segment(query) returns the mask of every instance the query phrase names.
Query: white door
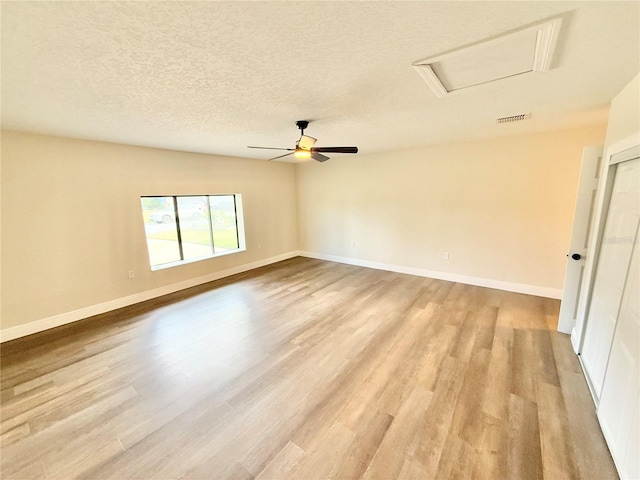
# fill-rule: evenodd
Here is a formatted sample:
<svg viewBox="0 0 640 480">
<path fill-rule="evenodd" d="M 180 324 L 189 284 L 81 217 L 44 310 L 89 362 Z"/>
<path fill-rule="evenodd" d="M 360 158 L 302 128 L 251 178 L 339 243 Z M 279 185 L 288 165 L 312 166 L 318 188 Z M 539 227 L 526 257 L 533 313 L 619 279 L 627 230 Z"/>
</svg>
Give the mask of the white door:
<svg viewBox="0 0 640 480">
<path fill-rule="evenodd" d="M 603 151 L 602 145 L 597 147 L 586 147 L 583 151 L 571 240 L 567 257 L 567 264 L 558 324 L 558 331 L 565 333 L 570 333 L 575 325 L 578 312 L 578 303 L 581 293 L 586 261 L 588 253 L 588 242 L 594 214 L 599 175 Z"/>
<path fill-rule="evenodd" d="M 640 221 L 640 158 L 618 164 L 616 170 L 596 271 L 581 357 L 586 374 L 596 399 L 600 399 L 615 327 L 630 264 L 633 245 Z"/>
<path fill-rule="evenodd" d="M 640 479 L 640 270 L 638 232 L 636 232 L 630 268 L 624 290 L 602 391 L 598 414 L 602 429 L 622 479 Z"/>
</svg>

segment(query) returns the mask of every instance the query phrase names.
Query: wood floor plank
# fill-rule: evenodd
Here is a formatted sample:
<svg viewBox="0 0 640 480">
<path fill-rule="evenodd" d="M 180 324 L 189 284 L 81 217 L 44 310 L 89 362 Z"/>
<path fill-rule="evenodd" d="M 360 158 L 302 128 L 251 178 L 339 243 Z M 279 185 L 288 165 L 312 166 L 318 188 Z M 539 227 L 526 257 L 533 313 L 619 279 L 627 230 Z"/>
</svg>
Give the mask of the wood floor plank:
<svg viewBox="0 0 640 480">
<path fill-rule="evenodd" d="M 574 449 L 575 461 L 579 470 L 579 477 L 585 480 L 614 479 L 619 478 L 600 429 L 593 402 L 590 396 L 587 384 L 583 374 L 560 369 L 559 373 L 563 398 L 567 406 L 566 410 L 568 421 L 568 427 L 571 432 L 571 442 Z"/>
<path fill-rule="evenodd" d="M 537 376 L 540 382 L 559 387 L 560 386 L 558 374 L 557 370 L 557 366 L 549 332 L 545 330 L 535 330 L 532 332 L 537 364 Z"/>
<path fill-rule="evenodd" d="M 329 478 L 341 479 L 342 478 L 361 478 L 371 462 L 375 454 L 387 433 L 390 426 L 394 419 L 391 415 L 374 409 L 370 409 L 366 418 L 363 419 L 355 433 L 352 443 L 346 450 L 339 463 L 335 464 Z"/>
<path fill-rule="evenodd" d="M 509 429 L 507 417 L 499 418 L 495 418 L 483 413 L 481 416 L 482 428 L 480 435 L 474 442 L 475 449 L 474 462 L 471 478 L 479 480 L 485 480 L 504 479 L 508 478 L 508 447 Z"/>
<path fill-rule="evenodd" d="M 511 376 L 512 364 L 513 330 L 505 327 L 496 327 L 493 340 L 486 383 L 484 387 L 483 398 L 482 411 L 488 415 L 500 419 L 508 420 L 512 380 Z"/>
<path fill-rule="evenodd" d="M 259 480 L 281 480 L 293 478 L 293 473 L 307 454 L 303 450 L 292 442 L 288 442 L 285 446 L 254 479 Z"/>
<path fill-rule="evenodd" d="M 581 374 L 582 372 L 578 358 L 574 353 L 571 344 L 570 336 L 561 334 L 558 332 L 550 332 L 550 336 L 555 360 L 558 371 L 567 371 Z"/>
<path fill-rule="evenodd" d="M 11 474 L 11 478 L 21 479 L 38 480 L 47 480 L 47 474 L 43 463 L 38 461 L 34 461 L 24 466 L 23 468 L 16 471 Z M 8 477 L 2 477 L 5 478 L 10 478 Z"/>
<path fill-rule="evenodd" d="M 509 422 L 508 478 L 515 480 L 524 479 L 543 479 L 542 458 L 537 405 L 526 398 L 513 394 L 510 398 Z"/>
<path fill-rule="evenodd" d="M 420 466 L 413 462 L 409 460 L 405 460 L 403 464 L 402 468 L 396 480 L 423 480 L 427 478 L 426 473 Z"/>
<path fill-rule="evenodd" d="M 602 436 L 581 370 L 567 337 L 554 331 L 559 301 L 307 258 L 294 258 L 3 344 L 0 353 L 0 476 L 4 479 L 100 478 L 129 479 L 203 478 L 228 479 L 447 479 L 451 478 L 498 479 L 615 478 L 615 470 Z"/>
<path fill-rule="evenodd" d="M 55 470 L 58 464 L 76 461 L 88 454 L 99 445 L 116 437 L 116 430 L 120 422 L 112 422 L 121 412 L 129 412 L 129 408 L 137 399 L 136 392 L 129 386 L 104 397 L 84 410 L 79 410 L 75 414 L 52 425 L 41 434 L 28 436 L 20 442 L 3 449 L 0 458 L 3 473 L 9 477 L 30 463 L 39 462 Z M 131 417 L 130 421 L 134 421 L 135 417 Z"/>
<path fill-rule="evenodd" d="M 425 470 L 428 478 L 436 478 L 439 463 L 443 454 L 445 444 L 458 397 L 463 385 L 462 379 L 466 370 L 466 365 L 461 364 L 459 360 L 452 357 L 447 357 L 440 366 L 441 371 L 426 414 L 418 425 L 415 436 L 409 446 L 409 457 Z"/>
<path fill-rule="evenodd" d="M 536 371 L 537 365 L 533 341 L 533 331 L 526 329 L 513 329 L 513 336 L 512 351 L 511 358 L 512 362 L 511 377 L 511 393 L 528 400 L 532 402 L 536 402 L 536 382 L 537 384 Z"/>
<path fill-rule="evenodd" d="M 206 448 L 208 435 L 221 424 L 237 412 L 226 403 L 214 403 L 202 402 L 202 403 L 146 437 L 140 442 L 128 448 L 120 454 L 81 474 L 78 478 L 110 478 L 117 479 L 122 478 L 122 472 L 127 472 L 128 478 L 147 478 L 151 477 L 164 478 L 180 476 L 182 470 L 194 465 L 200 453 Z M 173 451 L 174 455 L 166 455 L 169 450 Z"/>
<path fill-rule="evenodd" d="M 572 434 L 570 430 L 564 401 L 560 387 L 545 383 L 540 383 L 538 393 L 538 411 L 543 469 L 545 478 L 561 478 L 569 480 L 576 480 L 580 478 L 572 443 Z"/>
<path fill-rule="evenodd" d="M 349 446 L 354 442 L 354 433 L 339 423 L 334 423 L 318 440 L 311 449 L 307 451 L 308 455 L 291 471 L 291 479 L 318 478 L 329 479 L 341 474 L 335 470 L 342 464 L 349 451 Z"/>
<path fill-rule="evenodd" d="M 55 466 L 47 465 L 47 478 L 52 480 L 56 479 L 63 480 L 81 475 L 85 472 L 105 462 L 107 462 L 123 452 L 124 448 L 117 438 L 113 438 L 102 445 L 93 445 L 90 451 L 86 452 L 85 456 L 81 456 L 76 453 L 72 462 L 56 462 Z"/>
<path fill-rule="evenodd" d="M 440 367 L 445 360 L 452 344 L 457 336 L 457 328 L 447 325 L 443 325 L 437 331 L 433 332 L 429 336 L 429 344 L 421 359 L 416 360 L 420 367 L 415 374 L 417 384 L 422 385 L 425 389 L 434 392 L 442 371 Z M 438 322 L 440 319 L 436 316 L 434 321 Z"/>
<path fill-rule="evenodd" d="M 474 452 L 472 446 L 467 442 L 454 435 L 449 435 L 446 439 L 443 450 L 447 453 L 441 456 L 436 475 L 434 478 L 443 478 L 454 480 L 463 480 L 471 478 L 474 458 Z"/>
<path fill-rule="evenodd" d="M 416 361 L 405 361 L 409 359 L 419 359 L 423 357 L 429 346 L 430 334 L 434 330 L 431 323 L 432 317 L 430 312 L 419 310 L 412 314 L 406 333 L 403 337 L 404 342 L 399 342 L 390 352 L 390 358 L 402 359 L 401 363 L 397 362 L 376 402 L 377 408 L 381 411 L 393 416 L 397 414 L 400 408 L 415 386 L 416 373 L 421 365 Z"/>
<path fill-rule="evenodd" d="M 449 433 L 450 435 L 463 440 L 471 444 L 479 437 L 482 431 L 482 417 L 479 413 L 482 409 L 482 395 L 483 387 L 487 382 L 487 378 L 490 356 L 489 350 L 480 349 L 474 353 L 470 359 L 467 370 L 462 381 L 462 387 L 455 403 L 455 408 L 450 422 Z"/>
<path fill-rule="evenodd" d="M 425 420 L 432 394 L 418 385 L 413 390 L 393 420 L 362 478 L 367 479 L 394 478 L 398 477 L 403 467 L 407 446 L 411 444 L 417 436 L 419 425 Z"/>
</svg>

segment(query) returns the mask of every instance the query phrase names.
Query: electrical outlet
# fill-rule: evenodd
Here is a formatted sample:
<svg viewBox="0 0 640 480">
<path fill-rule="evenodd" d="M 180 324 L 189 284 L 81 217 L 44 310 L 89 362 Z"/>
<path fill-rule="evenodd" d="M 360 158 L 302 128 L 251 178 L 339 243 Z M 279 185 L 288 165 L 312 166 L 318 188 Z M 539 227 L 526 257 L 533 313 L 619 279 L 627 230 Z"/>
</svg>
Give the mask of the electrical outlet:
<svg viewBox="0 0 640 480">
<path fill-rule="evenodd" d="M 131 279 L 135 278 L 135 272 L 134 270 L 130 270 L 129 269 L 128 274 L 129 279 Z"/>
<path fill-rule="evenodd" d="M 258 249 L 261 249 L 262 247 L 261 243 L 258 243 L 257 245 Z"/>
<path fill-rule="evenodd" d="M 444 252 L 443 255 L 443 259 L 445 260 L 449 260 L 450 256 L 449 258 L 449 252 Z"/>
<path fill-rule="evenodd" d="M 355 247 L 356 246 L 356 242 L 354 241 L 351 242 L 351 247 Z"/>
</svg>

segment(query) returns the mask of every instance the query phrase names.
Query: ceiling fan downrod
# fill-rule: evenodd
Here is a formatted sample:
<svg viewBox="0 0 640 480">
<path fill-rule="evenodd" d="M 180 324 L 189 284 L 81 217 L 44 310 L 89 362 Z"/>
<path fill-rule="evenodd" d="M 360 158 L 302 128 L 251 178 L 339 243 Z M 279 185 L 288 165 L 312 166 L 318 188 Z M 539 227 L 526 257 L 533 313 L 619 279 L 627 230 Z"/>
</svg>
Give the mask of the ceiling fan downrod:
<svg viewBox="0 0 640 480">
<path fill-rule="evenodd" d="M 296 121 L 297 128 L 298 127 L 301 131 L 301 136 L 304 135 L 304 130 L 308 127 L 309 121 L 303 120 L 299 120 L 301 121 Z"/>
</svg>

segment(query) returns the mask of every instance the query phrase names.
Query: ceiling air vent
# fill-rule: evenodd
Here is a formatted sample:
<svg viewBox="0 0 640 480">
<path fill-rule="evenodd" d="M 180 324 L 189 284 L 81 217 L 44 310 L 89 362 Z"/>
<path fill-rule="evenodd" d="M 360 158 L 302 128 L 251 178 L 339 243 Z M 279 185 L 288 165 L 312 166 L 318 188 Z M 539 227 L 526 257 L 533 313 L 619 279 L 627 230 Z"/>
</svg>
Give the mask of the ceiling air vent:
<svg viewBox="0 0 640 480">
<path fill-rule="evenodd" d="M 509 123 L 521 121 L 528 119 L 532 116 L 531 115 L 530 112 L 526 114 L 521 114 L 510 116 L 501 117 L 496 120 L 497 123 Z"/>
</svg>

